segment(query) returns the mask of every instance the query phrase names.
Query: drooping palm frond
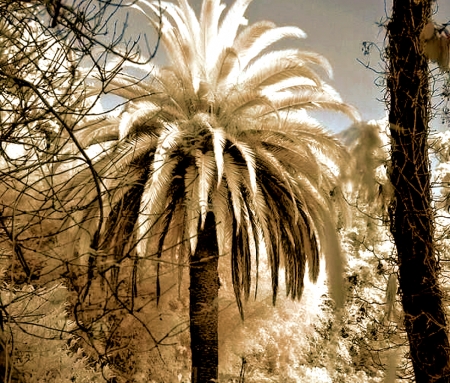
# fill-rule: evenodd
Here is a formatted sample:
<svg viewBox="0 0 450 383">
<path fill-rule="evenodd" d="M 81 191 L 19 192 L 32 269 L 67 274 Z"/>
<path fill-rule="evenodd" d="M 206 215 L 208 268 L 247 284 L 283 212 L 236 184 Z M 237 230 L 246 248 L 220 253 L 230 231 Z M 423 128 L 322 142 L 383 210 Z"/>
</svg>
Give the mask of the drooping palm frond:
<svg viewBox="0 0 450 383">
<path fill-rule="evenodd" d="M 274 301 L 278 290 L 278 269 L 283 265 L 286 269 L 287 294 L 295 298 L 301 298 L 305 271 L 308 265 L 311 279 L 317 279 L 320 254 L 327 256 L 333 297 L 342 304 L 340 283 L 342 264 L 335 228 L 334 214 L 330 194 L 337 185 L 337 174 L 326 167 L 340 165 L 346 153 L 333 136 L 327 133 L 306 112 L 310 110 L 325 109 L 342 112 L 354 119 L 358 118 L 357 111 L 342 101 L 334 90 L 324 83 L 316 71 L 317 66 L 331 73 L 328 62 L 320 55 L 295 49 L 266 52 L 272 44 L 286 37 L 304 38 L 304 33 L 296 27 L 278 27 L 268 22 L 261 22 L 240 30 L 245 21 L 243 15 L 251 0 L 237 0 L 224 16 L 221 0 L 204 0 L 199 20 L 186 0 L 178 0 L 178 4 L 162 3 L 163 13 L 162 40 L 170 61 L 167 68 L 148 67 L 149 75 L 135 86 L 127 75 L 111 81 L 107 91 L 130 100 L 133 93 L 138 97 L 127 104 L 120 121 L 112 130 L 88 128 L 78 134 L 90 143 L 114 140 L 94 165 L 104 180 L 105 221 L 102 227 L 103 237 L 109 239 L 111 248 L 137 252 L 142 258 L 160 257 L 174 236 L 178 239 L 177 256 L 180 262 L 196 250 L 198 238 L 209 212 L 213 213 L 220 255 L 230 255 L 233 283 L 239 308 L 242 312 L 242 297 L 249 297 L 251 282 L 251 267 L 258 267 L 260 252 L 266 253 L 272 270 Z M 87 173 L 81 172 L 71 184 L 66 199 L 85 189 L 83 204 L 91 204 L 96 197 Z M 141 0 L 134 5 L 155 25 L 160 11 L 158 3 Z M 125 217 L 126 223 L 119 225 L 119 207 L 138 203 L 139 207 Z M 92 225 L 100 219 L 92 208 L 88 214 Z M 127 246 L 118 247 L 117 240 L 128 242 Z M 128 235 L 119 235 L 117 229 L 125 230 Z"/>
</svg>

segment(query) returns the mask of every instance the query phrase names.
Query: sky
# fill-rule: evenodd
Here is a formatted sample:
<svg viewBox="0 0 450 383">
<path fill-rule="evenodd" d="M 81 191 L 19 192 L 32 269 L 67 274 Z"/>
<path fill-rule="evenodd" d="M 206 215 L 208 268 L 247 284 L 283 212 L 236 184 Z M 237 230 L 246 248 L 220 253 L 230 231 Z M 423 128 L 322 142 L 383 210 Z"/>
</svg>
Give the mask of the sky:
<svg viewBox="0 0 450 383">
<path fill-rule="evenodd" d="M 250 23 L 262 20 L 269 20 L 275 22 L 278 26 L 291 25 L 299 27 L 307 34 L 307 38 L 303 40 L 292 40 L 286 45 L 320 53 L 330 61 L 334 71 L 333 78 L 328 81 L 340 94 L 344 101 L 354 105 L 359 111 L 363 120 L 381 119 L 386 115 L 385 106 L 383 101 L 385 90 L 383 86 L 383 77 L 380 73 L 383 69 L 380 54 L 385 38 L 385 29 L 380 26 L 387 18 L 390 13 L 390 0 L 253 0 L 248 9 L 246 15 Z M 351 121 L 346 118 L 335 113 L 321 115 L 324 124 L 334 131 L 339 131 L 349 126 Z M 450 0 L 439 0 L 435 20 L 442 23 L 450 21 Z M 372 43 L 369 55 L 363 55 L 363 42 Z M 200 9 L 201 0 L 189 0 L 195 9 Z M 225 4 L 229 4 L 234 0 L 225 0 Z"/>
<path fill-rule="evenodd" d="M 312 1 L 298 0 L 254 0 L 249 9 L 248 14 L 250 21 L 267 18 L 268 17 L 278 25 L 296 25 L 305 31 L 308 37 L 303 41 L 291 43 L 300 44 L 300 48 L 317 52 L 326 57 L 330 62 L 333 68 L 333 77 L 329 82 L 341 95 L 345 101 L 357 107 L 364 120 L 377 119 L 381 118 L 385 115 L 383 102 L 376 100 L 383 98 L 383 89 L 374 84 L 380 76 L 360 63 L 358 59 L 367 62 L 370 57 L 370 63 L 376 70 L 380 69 L 379 54 L 374 46 L 371 56 L 364 56 L 362 49 L 364 41 L 377 43 L 380 48 L 384 38 L 383 29 L 376 25 L 378 21 L 386 19 L 383 0 L 316 0 Z M 334 113 L 327 116 L 325 123 L 335 130 L 339 130 L 347 126 L 351 121 Z"/>
</svg>

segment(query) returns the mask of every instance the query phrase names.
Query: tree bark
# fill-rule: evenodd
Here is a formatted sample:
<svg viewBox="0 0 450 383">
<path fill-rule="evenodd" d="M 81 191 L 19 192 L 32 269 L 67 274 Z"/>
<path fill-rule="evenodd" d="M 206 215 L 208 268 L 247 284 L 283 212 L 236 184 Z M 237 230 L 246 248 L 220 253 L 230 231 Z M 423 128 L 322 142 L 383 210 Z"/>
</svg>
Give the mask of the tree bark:
<svg viewBox="0 0 450 383">
<path fill-rule="evenodd" d="M 218 248 L 216 234 L 214 217 L 212 213 L 208 213 L 204 230 L 200 232 L 196 252 L 191 258 L 190 269 L 190 326 L 192 361 L 192 383 L 206 383 L 218 380 L 218 291 L 219 287 L 218 268 Z"/>
<path fill-rule="evenodd" d="M 397 248 L 399 272 L 399 282 L 405 318 L 405 326 L 408 337 L 412 362 L 417 383 L 440 383 L 449 382 L 449 344 L 446 319 L 438 277 L 439 267 L 435 252 L 434 237 L 434 216 L 431 204 L 430 173 L 430 164 L 428 154 L 428 126 L 430 115 L 429 69 L 420 39 L 420 33 L 431 17 L 431 0 L 394 0 L 392 16 L 388 26 L 389 47 L 387 52 L 389 57 L 388 90 L 390 105 L 389 118 L 392 149 L 390 179 L 394 189 L 394 196 L 390 207 L 391 231 Z"/>
</svg>

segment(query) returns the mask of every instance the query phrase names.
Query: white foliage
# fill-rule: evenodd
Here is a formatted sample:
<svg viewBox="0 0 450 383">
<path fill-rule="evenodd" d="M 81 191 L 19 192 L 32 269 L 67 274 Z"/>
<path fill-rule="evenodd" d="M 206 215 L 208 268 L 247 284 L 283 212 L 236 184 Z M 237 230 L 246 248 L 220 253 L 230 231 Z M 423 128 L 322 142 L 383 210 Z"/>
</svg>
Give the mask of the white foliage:
<svg viewBox="0 0 450 383">
<path fill-rule="evenodd" d="M 89 366 L 88 362 L 81 349 L 74 355 L 68 348 L 68 343 L 76 343 L 71 333 L 75 324 L 68 320 L 66 311 L 67 289 L 60 284 L 52 287 L 37 289 L 30 285 L 26 285 L 21 289 L 14 289 L 8 285 L 4 285 L 0 290 L 0 301 L 3 307 L 2 312 L 7 312 L 8 316 L 2 316 L 2 335 L 1 339 L 12 352 L 12 364 L 25 379 L 27 383 L 62 382 L 60 383 L 101 381 L 102 372 Z"/>
<path fill-rule="evenodd" d="M 421 34 L 421 37 L 424 44 L 424 52 L 431 62 L 436 62 L 441 70 L 446 71 L 450 71 L 450 32 L 445 27 L 441 27 L 430 21 L 424 28 Z"/>
<path fill-rule="evenodd" d="M 379 120 L 372 120 L 368 122 L 357 123 L 341 133 L 341 137 L 348 148 L 351 155 L 351 162 L 347 169 L 347 173 L 343 175 L 348 180 L 347 189 L 348 197 L 352 199 L 364 198 L 373 201 L 382 196 L 380 203 L 385 203 L 390 195 L 390 183 L 388 182 L 387 169 L 389 157 L 390 139 L 388 131 L 388 120 L 386 118 Z"/>
</svg>

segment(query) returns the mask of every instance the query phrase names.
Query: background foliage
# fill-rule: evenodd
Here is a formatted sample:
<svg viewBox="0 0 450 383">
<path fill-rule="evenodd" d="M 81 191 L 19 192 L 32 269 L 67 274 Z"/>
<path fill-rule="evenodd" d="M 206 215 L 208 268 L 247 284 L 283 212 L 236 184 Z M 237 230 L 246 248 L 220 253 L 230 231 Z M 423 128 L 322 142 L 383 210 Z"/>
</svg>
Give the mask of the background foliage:
<svg viewBox="0 0 450 383">
<path fill-rule="evenodd" d="M 104 289 L 107 278 L 97 280 L 92 288 L 89 305 L 73 311 L 82 301 L 88 270 L 64 256 L 71 239 L 63 235 L 67 228 L 59 222 L 67 212 L 52 199 L 56 191 L 81 168 L 90 168 L 89 157 L 96 154 L 82 150 L 76 158 L 68 157 L 66 149 L 79 143 L 71 128 L 82 118 L 92 122 L 102 117 L 100 111 L 93 108 L 97 96 L 89 94 L 84 84 L 85 76 L 95 67 L 105 91 L 124 61 L 147 62 L 152 50 L 143 55 L 135 41 L 124 41 L 122 25 L 113 22 L 116 6 L 103 2 L 83 1 L 75 7 L 65 2 L 17 2 L 1 1 L 0 6 L 0 222 L 0 373 L 4 381 L 37 382 L 148 382 L 187 382 L 189 378 L 188 288 L 177 286 L 178 269 L 168 264 L 161 268 L 161 300 L 156 306 L 155 273 L 138 273 L 140 288 L 135 297 L 137 310 L 130 312 L 120 303 L 122 298 Z M 228 264 L 220 264 L 220 380 L 226 382 L 364 382 L 413 381 L 397 293 L 395 253 L 385 225 L 386 210 L 385 197 L 389 192 L 385 175 L 388 152 L 383 149 L 387 141 L 382 122 L 350 128 L 342 140 L 348 144 L 359 180 L 350 182 L 344 193 L 350 208 L 350 225 L 340 228 L 341 245 L 348 260 L 346 271 L 347 305 L 337 316 L 324 279 L 313 285 L 307 284 L 301 303 L 280 298 L 276 307 L 272 307 L 270 276 L 262 260 L 258 296 L 245 304 L 246 320 L 242 323 L 235 302 Z M 448 231 L 450 139 L 446 133 L 433 136 L 435 195 L 443 286 L 448 289 Z M 42 177 L 42 167 L 58 167 L 59 173 L 53 178 Z M 112 43 L 105 44 L 106 27 L 115 37 Z M 129 276 L 133 267 L 132 263 L 123 265 L 130 271 Z M 105 264 L 109 273 L 114 265 Z M 371 185 L 369 191 L 361 185 Z"/>
</svg>

